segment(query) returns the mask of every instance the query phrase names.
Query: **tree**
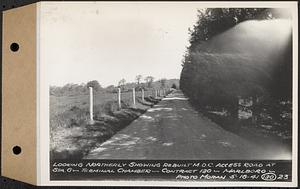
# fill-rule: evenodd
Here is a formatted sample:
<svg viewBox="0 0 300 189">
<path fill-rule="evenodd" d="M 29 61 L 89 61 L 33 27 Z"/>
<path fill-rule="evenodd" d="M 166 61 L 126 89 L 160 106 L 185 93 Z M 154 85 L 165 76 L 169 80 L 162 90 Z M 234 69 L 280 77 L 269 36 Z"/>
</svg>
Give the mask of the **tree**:
<svg viewBox="0 0 300 189">
<path fill-rule="evenodd" d="M 152 84 L 154 80 L 154 77 L 152 76 L 147 76 L 145 79 L 146 84 L 147 82 L 147 86 L 148 88 L 152 87 Z"/>
<path fill-rule="evenodd" d="M 140 84 L 140 82 L 142 78 L 142 75 L 137 75 L 135 79 L 136 79 L 138 87 Z"/>
<path fill-rule="evenodd" d="M 126 80 L 124 78 L 122 79 L 118 82 L 118 86 L 122 89 L 124 90 L 126 82 Z"/>
<path fill-rule="evenodd" d="M 106 87 L 105 90 L 110 93 L 113 93 L 117 91 L 115 86 L 114 85 L 110 85 Z"/>
<path fill-rule="evenodd" d="M 161 86 L 161 88 L 165 88 L 166 86 L 167 79 L 163 78 L 159 80 L 159 82 Z"/>
<path fill-rule="evenodd" d="M 193 103 L 200 107 L 207 107 L 226 108 L 234 119 L 238 119 L 238 96 L 248 97 L 251 96 L 261 96 L 269 93 L 280 94 L 281 97 L 286 94 L 275 93 L 270 89 L 274 85 L 274 90 L 279 88 L 278 83 L 286 83 L 290 84 L 291 79 L 286 77 L 289 69 L 277 69 L 281 72 L 288 70 L 280 75 L 287 79 L 281 79 L 283 82 L 274 82 L 278 77 L 271 75 L 277 72 L 271 70 L 270 64 L 267 64 L 270 60 L 265 61 L 257 56 L 252 56 L 248 50 L 246 56 L 242 56 L 241 53 L 234 53 L 229 46 L 228 37 L 220 38 L 230 31 L 234 33 L 232 28 L 238 24 L 247 20 L 267 20 L 276 18 L 271 9 L 261 8 L 209 8 L 198 11 L 198 20 L 192 29 L 189 29 L 190 35 L 190 43 L 184 56 L 182 72 L 180 78 L 180 87 Z M 218 40 L 226 44 L 226 48 L 217 46 L 214 42 Z M 279 64 L 289 67 L 287 62 Z M 280 61 L 277 60 L 272 62 L 273 65 Z M 258 63 L 253 67 L 254 61 Z M 258 40 L 254 43 L 259 44 Z"/>
<path fill-rule="evenodd" d="M 96 80 L 91 80 L 93 81 L 89 81 L 86 86 L 88 87 L 92 87 L 95 91 L 100 91 L 102 88 L 98 81 Z"/>
<path fill-rule="evenodd" d="M 173 83 L 171 87 L 171 88 L 176 89 L 177 89 L 177 87 L 175 83 Z"/>
<path fill-rule="evenodd" d="M 254 19 L 261 19 L 259 20 L 268 19 L 272 19 L 275 17 L 272 13 L 270 9 L 262 8 L 208 8 L 206 9 L 198 10 L 198 19 L 197 23 L 193 27 L 193 29 L 189 29 L 190 35 L 190 50 L 194 50 L 197 44 L 201 43 L 210 39 L 214 36 L 218 34 L 223 32 L 228 29 L 231 28 L 237 24 L 244 21 Z"/>
</svg>

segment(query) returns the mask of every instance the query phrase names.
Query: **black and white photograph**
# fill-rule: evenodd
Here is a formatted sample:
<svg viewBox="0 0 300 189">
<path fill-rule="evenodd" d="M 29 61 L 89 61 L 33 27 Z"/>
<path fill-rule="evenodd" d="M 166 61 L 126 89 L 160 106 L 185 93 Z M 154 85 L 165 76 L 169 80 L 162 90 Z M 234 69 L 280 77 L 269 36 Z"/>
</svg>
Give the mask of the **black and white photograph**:
<svg viewBox="0 0 300 189">
<path fill-rule="evenodd" d="M 49 96 L 49 151 L 51 175 L 61 172 L 57 167 L 63 166 L 68 162 L 84 162 L 123 161 L 128 163 L 129 167 L 143 167 L 162 168 L 161 174 L 175 172 L 166 168 L 170 161 L 180 162 L 179 166 L 192 165 L 187 162 L 213 162 L 214 166 L 219 162 L 243 162 L 234 164 L 238 167 L 249 160 L 249 167 L 261 167 L 254 161 L 269 162 L 285 162 L 279 169 L 285 170 L 285 174 L 275 174 L 271 171 L 260 172 L 265 174 L 260 181 L 291 181 L 292 162 L 294 150 L 294 130 L 297 125 L 293 125 L 294 106 L 293 83 L 294 50 L 293 38 L 294 16 L 289 8 L 258 6 L 208 6 L 195 2 L 184 3 L 176 2 L 139 2 L 135 3 L 117 2 L 112 3 L 90 2 L 52 3 L 43 3 L 40 14 L 41 26 L 40 60 L 46 67 Z M 97 177 L 81 177 L 69 175 L 63 178 L 50 177 L 54 180 L 102 180 L 98 173 Z M 230 179 L 221 176 L 203 177 L 198 174 L 193 175 L 202 181 L 217 181 Z M 183 178 L 190 172 L 178 171 L 174 179 Z M 144 173 L 127 179 L 147 179 Z M 137 173 L 125 168 L 116 173 Z M 247 180 L 256 181 L 254 176 Z M 175 164 L 169 163 L 173 169 Z"/>
</svg>

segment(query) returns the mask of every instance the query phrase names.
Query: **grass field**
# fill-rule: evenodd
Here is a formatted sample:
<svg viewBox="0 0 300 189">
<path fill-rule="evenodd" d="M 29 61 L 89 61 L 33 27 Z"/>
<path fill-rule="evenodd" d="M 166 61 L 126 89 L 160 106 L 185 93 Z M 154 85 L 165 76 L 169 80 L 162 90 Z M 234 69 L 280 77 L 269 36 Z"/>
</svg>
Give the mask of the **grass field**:
<svg viewBox="0 0 300 189">
<path fill-rule="evenodd" d="M 67 96 L 56 96 L 50 95 L 50 115 L 55 115 L 60 114 L 65 111 L 70 109 L 75 106 L 81 109 L 87 109 L 89 106 L 89 95 L 87 94 L 81 94 L 83 95 Z M 109 102 L 117 102 L 117 93 L 95 93 L 94 96 L 94 105 L 95 107 L 107 104 Z M 124 92 L 126 93 L 122 93 L 121 98 L 123 102 L 129 106 L 133 103 L 132 94 L 132 92 Z M 145 97 L 151 96 L 151 94 L 154 98 L 154 92 L 151 90 L 147 90 L 149 91 L 145 91 Z M 142 96 L 141 91 L 136 91 L 136 95 L 137 101 L 141 100 Z"/>
<path fill-rule="evenodd" d="M 122 93 L 121 100 L 122 109 L 119 109 L 117 99 L 117 93 L 94 93 L 94 124 L 90 124 L 89 115 L 89 95 L 85 94 L 68 96 L 56 96 L 50 95 L 50 157 L 56 159 L 81 158 L 92 149 L 96 145 L 101 143 L 108 139 L 118 131 L 130 124 L 133 120 L 137 118 L 149 108 L 158 102 L 161 98 L 154 98 L 155 94 L 153 90 L 145 91 L 145 101 L 142 103 L 142 95 L 141 91 L 136 91 L 136 106 L 133 107 L 132 91 Z"/>
</svg>

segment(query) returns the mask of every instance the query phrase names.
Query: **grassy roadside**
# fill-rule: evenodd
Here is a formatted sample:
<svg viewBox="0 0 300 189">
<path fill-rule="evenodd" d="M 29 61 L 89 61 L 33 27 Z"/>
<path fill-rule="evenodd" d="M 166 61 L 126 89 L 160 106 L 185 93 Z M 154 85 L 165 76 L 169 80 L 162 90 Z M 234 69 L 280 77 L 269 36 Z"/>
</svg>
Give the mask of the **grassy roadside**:
<svg viewBox="0 0 300 189">
<path fill-rule="evenodd" d="M 90 124 L 88 118 L 88 108 L 83 106 L 84 107 L 73 106 L 61 113 L 52 115 L 50 122 L 50 159 L 81 159 L 97 144 L 102 143 L 109 139 L 116 133 L 127 126 L 141 115 L 148 109 L 159 102 L 161 98 L 146 97 L 144 102 L 139 98 L 137 98 L 137 102 L 135 107 L 130 106 L 128 102 L 122 102 L 123 109 L 119 110 L 116 101 L 109 101 L 104 104 L 94 106 L 95 111 L 94 114 L 95 123 Z"/>
</svg>

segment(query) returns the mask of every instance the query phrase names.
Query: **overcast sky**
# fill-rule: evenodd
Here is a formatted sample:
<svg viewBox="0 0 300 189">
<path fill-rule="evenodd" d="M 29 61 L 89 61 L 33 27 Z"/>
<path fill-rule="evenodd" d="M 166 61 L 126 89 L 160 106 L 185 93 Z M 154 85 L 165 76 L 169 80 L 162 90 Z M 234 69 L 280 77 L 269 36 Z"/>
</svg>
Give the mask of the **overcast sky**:
<svg viewBox="0 0 300 189">
<path fill-rule="evenodd" d="M 50 82 L 51 85 L 61 86 L 68 83 L 84 83 L 90 80 L 98 80 L 102 86 L 115 85 L 124 77 L 128 83 L 134 81 L 135 76 L 139 74 L 146 76 L 150 75 L 155 77 L 155 79 L 164 78 L 179 78 L 181 70 L 181 61 L 189 40 L 188 28 L 193 26 L 197 19 L 197 9 L 203 8 L 198 4 L 194 3 L 183 4 L 181 3 L 152 3 L 150 4 L 124 3 L 43 3 L 41 11 L 41 61 L 47 64 Z"/>
</svg>

